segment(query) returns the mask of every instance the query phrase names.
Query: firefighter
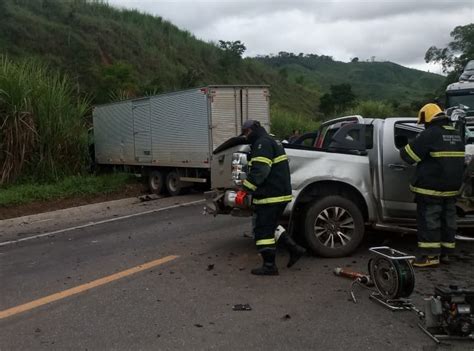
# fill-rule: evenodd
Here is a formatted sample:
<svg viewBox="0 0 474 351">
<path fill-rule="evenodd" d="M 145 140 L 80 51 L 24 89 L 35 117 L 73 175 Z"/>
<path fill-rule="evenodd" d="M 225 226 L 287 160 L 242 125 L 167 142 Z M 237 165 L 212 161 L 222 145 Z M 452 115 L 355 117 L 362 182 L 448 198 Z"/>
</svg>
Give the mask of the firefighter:
<svg viewBox="0 0 474 351">
<path fill-rule="evenodd" d="M 287 204 L 292 198 L 288 159 L 281 144 L 273 139 L 260 124 L 257 120 L 247 120 L 242 127 L 242 133 L 247 139 L 251 145 L 251 152 L 249 164 L 250 169 L 246 178 L 243 183 L 243 189 L 238 192 L 236 198 L 236 204 L 244 204 L 248 194 L 252 194 L 252 203 L 254 207 L 253 227 L 254 237 L 258 252 L 262 255 L 263 263 L 262 267 L 250 270 L 253 275 L 278 275 L 278 270 L 275 261 L 277 240 L 290 252 L 290 259 L 287 266 L 290 267 L 305 253 L 305 249 L 297 245 L 278 224 L 278 220 L 282 214 Z"/>
<path fill-rule="evenodd" d="M 455 250 L 456 218 L 456 211 L 455 204 L 462 182 L 464 167 L 464 144 L 458 131 L 450 125 L 450 121 L 437 104 L 430 103 L 422 107 L 418 115 L 418 124 L 425 124 L 425 130 L 418 135 L 416 139 L 400 150 L 401 158 L 410 164 L 416 164 L 415 178 L 410 186 L 411 191 L 415 194 L 415 200 L 417 204 L 417 234 L 419 255 L 412 265 L 419 267 L 437 266 L 440 262 L 449 264 L 449 255 Z"/>
</svg>

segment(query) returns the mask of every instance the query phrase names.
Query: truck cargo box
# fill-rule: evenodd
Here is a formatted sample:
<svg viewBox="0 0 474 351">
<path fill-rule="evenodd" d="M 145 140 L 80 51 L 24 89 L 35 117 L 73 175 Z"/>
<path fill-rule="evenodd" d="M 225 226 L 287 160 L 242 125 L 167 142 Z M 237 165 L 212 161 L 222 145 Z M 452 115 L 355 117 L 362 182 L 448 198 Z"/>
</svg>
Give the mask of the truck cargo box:
<svg viewBox="0 0 474 351">
<path fill-rule="evenodd" d="M 209 168 L 213 150 L 229 138 L 240 134 L 242 123 L 249 119 L 259 120 L 268 130 L 269 124 L 269 86 L 220 86 L 216 85 L 118 102 L 95 107 L 93 113 L 95 156 L 97 164 L 203 168 Z"/>
</svg>

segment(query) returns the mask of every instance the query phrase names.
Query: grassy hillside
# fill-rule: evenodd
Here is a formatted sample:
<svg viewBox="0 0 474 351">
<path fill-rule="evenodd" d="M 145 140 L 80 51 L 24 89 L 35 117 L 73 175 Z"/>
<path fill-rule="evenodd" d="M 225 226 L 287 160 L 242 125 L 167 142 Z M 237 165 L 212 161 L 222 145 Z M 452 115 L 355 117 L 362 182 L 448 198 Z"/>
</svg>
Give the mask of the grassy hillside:
<svg viewBox="0 0 474 351">
<path fill-rule="evenodd" d="M 283 81 L 276 71 L 254 60 L 237 58 L 213 44 L 197 40 L 191 33 L 181 30 L 159 17 L 143 14 L 133 10 L 122 10 L 112 7 L 101 1 L 69 0 L 2 0 L 0 15 L 0 53 L 7 54 L 10 58 L 37 57 L 68 74 L 76 82 L 78 93 L 92 95 L 94 103 L 106 102 L 122 97 L 131 97 L 164 92 L 211 84 L 271 84 L 275 103 L 296 113 L 311 115 L 317 110 L 318 92 Z"/>
<path fill-rule="evenodd" d="M 289 81 L 298 83 L 327 93 L 331 85 L 348 83 L 352 85 L 353 90 L 359 99 L 398 101 L 411 101 L 423 99 L 444 83 L 445 78 L 438 75 L 408 68 L 389 62 L 356 62 L 346 63 L 335 61 L 330 57 L 314 55 L 296 55 L 289 53 L 281 53 L 277 56 L 258 57 L 259 61 L 276 69 L 288 77 Z"/>
</svg>

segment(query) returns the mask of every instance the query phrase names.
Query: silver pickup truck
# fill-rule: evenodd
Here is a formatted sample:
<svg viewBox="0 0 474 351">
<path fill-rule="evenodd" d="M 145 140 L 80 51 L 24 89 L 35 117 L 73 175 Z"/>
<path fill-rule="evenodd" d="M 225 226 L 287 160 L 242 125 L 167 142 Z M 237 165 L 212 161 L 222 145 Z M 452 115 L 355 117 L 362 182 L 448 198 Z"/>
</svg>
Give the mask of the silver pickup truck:
<svg viewBox="0 0 474 351">
<path fill-rule="evenodd" d="M 416 137 L 423 127 L 416 124 L 416 118 L 369 119 L 358 116 L 347 116 L 323 123 L 317 133 L 310 134 L 310 138 L 298 145 L 284 144 L 289 160 L 293 193 L 293 199 L 286 209 L 282 221 L 286 222 L 289 232 L 294 236 L 301 236 L 314 253 L 326 257 L 340 257 L 352 253 L 362 241 L 366 228 L 371 227 L 376 229 L 409 233 L 416 231 L 416 204 L 408 186 L 416 168 L 403 162 L 399 155 L 399 150 Z M 251 208 L 236 208 L 234 201 L 236 188 L 245 178 L 249 145 L 236 145 L 221 151 L 217 149 L 212 162 L 211 171 L 213 191 L 207 193 L 207 212 L 212 214 L 251 215 Z M 460 228 L 474 228 L 474 213 L 472 187 L 472 169 L 469 169 L 458 205 L 458 224 Z"/>
</svg>

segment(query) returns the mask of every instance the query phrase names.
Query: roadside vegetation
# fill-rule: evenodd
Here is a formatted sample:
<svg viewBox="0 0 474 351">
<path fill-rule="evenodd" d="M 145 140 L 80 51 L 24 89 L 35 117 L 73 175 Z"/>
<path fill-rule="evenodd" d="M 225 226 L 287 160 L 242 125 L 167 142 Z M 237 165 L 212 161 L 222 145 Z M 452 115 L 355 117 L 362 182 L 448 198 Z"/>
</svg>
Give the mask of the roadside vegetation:
<svg viewBox="0 0 474 351">
<path fill-rule="evenodd" d="M 85 125 L 85 117 L 90 105 L 86 99 L 79 98 L 74 94 L 73 87 L 68 78 L 48 69 L 46 65 L 34 60 L 21 60 L 14 62 L 6 57 L 0 57 L 0 185 L 14 182 L 22 178 L 29 178 L 39 181 L 47 181 L 58 180 L 65 176 L 82 172 L 87 162 L 87 131 Z"/>
<path fill-rule="evenodd" d="M 313 120 L 303 115 L 293 114 L 274 106 L 271 110 L 271 132 L 279 138 L 284 139 L 293 134 L 293 130 L 299 130 L 301 134 L 308 132 L 316 131 L 321 123 Z"/>
<path fill-rule="evenodd" d="M 115 173 L 97 176 L 89 175 L 64 177 L 61 181 L 46 183 L 29 183 L 12 185 L 2 188 L 0 192 L 0 208 L 14 206 L 39 201 L 45 201 L 55 199 L 64 199 L 73 197 L 100 194 L 108 194 L 117 192 L 121 190 L 127 185 L 136 181 L 131 178 L 130 174 Z"/>
<path fill-rule="evenodd" d="M 357 103 L 352 107 L 344 111 L 343 115 L 360 115 L 364 117 L 371 118 L 384 118 L 395 115 L 393 106 L 390 104 L 378 101 L 366 100 L 368 101 L 361 101 Z"/>
</svg>

